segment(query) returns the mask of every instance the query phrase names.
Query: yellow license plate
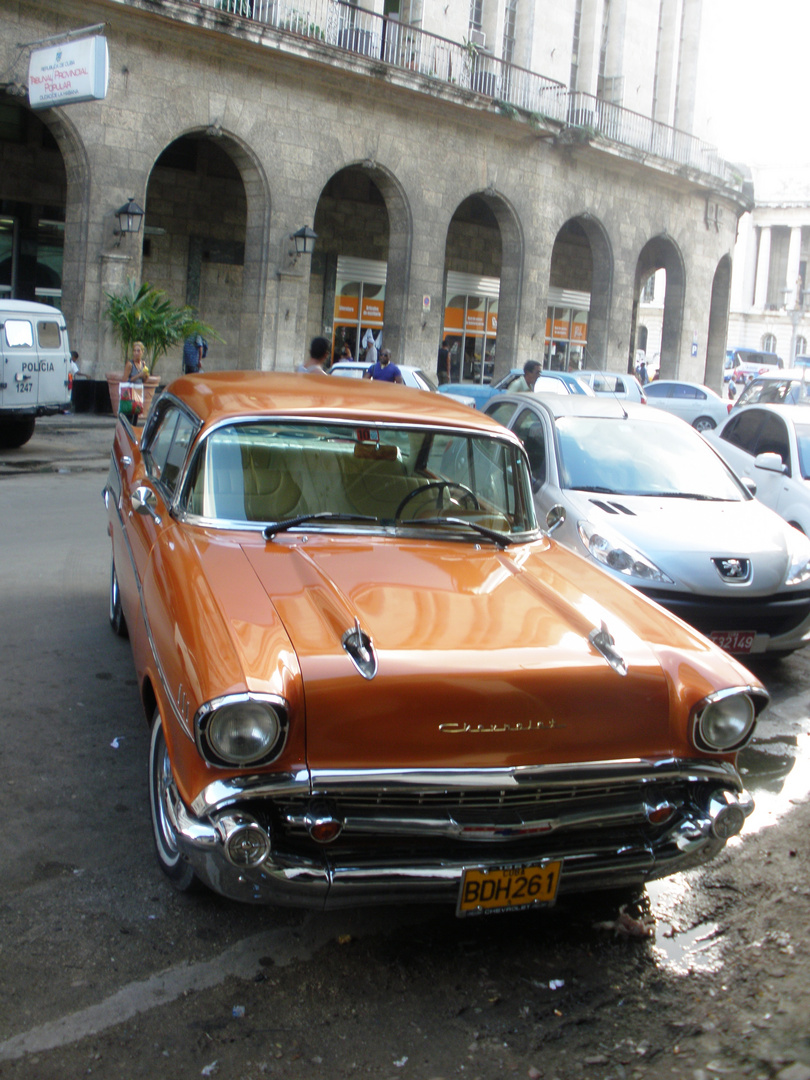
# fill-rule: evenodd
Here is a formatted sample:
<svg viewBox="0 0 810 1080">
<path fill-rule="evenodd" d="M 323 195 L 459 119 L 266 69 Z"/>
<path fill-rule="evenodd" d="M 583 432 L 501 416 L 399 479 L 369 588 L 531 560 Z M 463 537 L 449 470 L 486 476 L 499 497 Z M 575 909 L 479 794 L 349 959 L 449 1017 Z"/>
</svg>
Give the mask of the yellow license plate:
<svg viewBox="0 0 810 1080">
<path fill-rule="evenodd" d="M 534 865 L 492 868 L 467 868 L 462 876 L 457 907 L 457 915 L 462 916 L 478 912 L 511 910 L 536 904 L 549 904 L 555 901 L 562 863 L 557 861 Z"/>
</svg>

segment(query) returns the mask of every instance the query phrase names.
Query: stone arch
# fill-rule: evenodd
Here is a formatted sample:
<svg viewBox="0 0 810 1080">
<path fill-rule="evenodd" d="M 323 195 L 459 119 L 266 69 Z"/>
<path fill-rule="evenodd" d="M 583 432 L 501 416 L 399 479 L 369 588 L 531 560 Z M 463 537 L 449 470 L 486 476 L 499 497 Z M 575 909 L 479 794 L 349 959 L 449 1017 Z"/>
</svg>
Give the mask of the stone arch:
<svg viewBox="0 0 810 1080">
<path fill-rule="evenodd" d="M 659 373 L 662 378 L 678 378 L 680 362 L 680 349 L 683 325 L 686 277 L 683 256 L 674 239 L 664 232 L 646 242 L 639 255 L 636 266 L 630 334 L 630 344 L 626 370 L 633 371 L 635 356 L 638 310 L 644 284 L 652 274 L 661 269 L 666 270 L 666 284 L 662 322 Z"/>
<path fill-rule="evenodd" d="M 318 236 L 310 272 L 307 330 L 307 337 L 322 333 L 326 327 L 332 327 L 332 339 L 336 348 L 347 339 L 357 359 L 358 337 L 368 329 L 383 330 L 386 344 L 393 356 L 402 360 L 407 314 L 413 230 L 411 207 L 401 183 L 390 170 L 375 161 L 351 161 L 328 177 L 319 194 L 314 217 L 314 228 Z M 358 281 L 358 308 L 353 331 L 349 310 L 340 315 L 336 306 L 338 258 L 362 265 L 361 260 L 381 265 L 368 282 Z M 360 292 L 368 302 L 369 324 L 363 323 Z M 377 280 L 382 270 L 385 263 L 385 285 Z M 383 314 L 380 319 L 375 317 L 375 307 Z M 345 308 L 353 298 L 347 294 Z"/>
<path fill-rule="evenodd" d="M 709 312 L 709 321 L 704 375 L 703 382 L 721 392 L 723 385 L 724 366 L 729 314 L 732 264 L 730 256 L 726 255 L 720 259 L 713 278 Z"/>
<path fill-rule="evenodd" d="M 610 368 L 608 352 L 609 319 L 613 286 L 613 252 L 607 231 L 601 221 L 586 211 L 568 218 L 558 231 L 552 249 L 549 280 L 549 316 L 552 320 L 552 338 L 546 341 L 544 366 L 553 366 L 554 311 L 558 306 L 571 312 L 568 347 L 564 351 L 567 367 Z M 581 312 L 587 302 L 587 321 L 581 316 L 575 325 L 573 318 L 579 301 Z M 582 332 L 574 327 L 588 326 L 586 342 L 576 341 Z"/>
<path fill-rule="evenodd" d="M 54 239 L 61 243 L 62 253 L 61 275 L 51 267 L 47 268 L 47 276 L 54 285 L 58 275 L 61 292 L 61 304 L 66 316 L 72 343 L 81 350 L 80 335 L 82 320 L 78 319 L 87 272 L 88 226 L 90 214 L 89 164 L 86 148 L 75 126 L 63 109 L 32 110 L 19 99 L 0 93 L 0 101 L 18 111 L 25 130 L 22 145 L 0 143 L 0 153 L 4 166 L 0 173 L 0 196 L 7 205 L 16 203 L 49 206 L 63 215 L 64 227 L 56 219 L 51 227 L 62 234 Z M 21 298 L 35 300 L 34 278 L 24 285 Z M 52 139 L 60 159 L 60 168 L 56 167 L 56 159 L 47 142 Z M 48 138 L 36 135 L 43 128 Z M 29 226 L 35 230 L 38 224 L 31 221 Z M 46 164 L 44 159 L 50 156 L 52 160 Z M 48 296 L 40 296 L 47 302 Z"/>
<path fill-rule="evenodd" d="M 523 228 L 515 208 L 505 196 L 491 188 L 468 194 L 457 206 L 449 222 L 445 245 L 443 310 L 445 315 L 441 337 L 453 337 L 459 346 L 453 356 L 453 371 L 462 379 L 499 381 L 517 362 L 517 346 L 524 267 L 525 246 Z M 490 304 L 482 310 L 488 320 L 487 334 L 496 333 L 494 350 L 490 348 L 493 337 L 480 335 L 483 349 L 479 366 L 468 346 L 468 336 L 474 333 L 474 324 L 465 308 L 462 314 L 461 333 L 452 334 L 458 320 L 453 296 L 447 286 L 453 273 L 486 279 L 498 279 L 499 285 L 493 323 Z M 466 349 L 467 353 L 467 361 L 460 353 Z M 486 359 L 494 354 L 494 362 Z"/>
<path fill-rule="evenodd" d="M 268 269 L 271 202 L 268 181 L 261 163 L 247 144 L 234 134 L 218 127 L 192 127 L 178 134 L 156 155 L 147 178 L 145 202 L 146 220 L 141 267 L 142 278 L 166 290 L 176 304 L 188 304 L 223 337 L 224 342 L 212 342 L 207 369 L 261 368 Z M 179 355 L 172 360 L 179 369 Z"/>
</svg>

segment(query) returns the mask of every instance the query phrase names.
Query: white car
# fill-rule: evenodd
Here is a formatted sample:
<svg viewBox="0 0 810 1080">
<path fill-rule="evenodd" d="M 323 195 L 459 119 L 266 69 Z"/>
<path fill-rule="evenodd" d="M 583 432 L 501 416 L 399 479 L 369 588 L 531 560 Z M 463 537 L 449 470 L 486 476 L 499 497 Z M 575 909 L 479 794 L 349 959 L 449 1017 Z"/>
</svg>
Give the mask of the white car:
<svg viewBox="0 0 810 1080">
<path fill-rule="evenodd" d="M 733 406 L 736 409 L 754 404 L 771 404 L 778 405 L 807 403 L 810 399 L 810 383 L 807 370 L 802 368 L 784 370 L 775 374 L 765 374 L 757 376 L 741 391 Z"/>
<path fill-rule="evenodd" d="M 536 511 L 557 541 L 599 564 L 604 570 L 674 613 L 732 653 L 784 655 L 810 642 L 810 541 L 756 499 L 706 440 L 677 418 L 640 404 L 592 397 L 505 394 L 492 399 L 485 411 L 515 432 L 522 439 L 529 459 Z"/>
<path fill-rule="evenodd" d="M 438 387 L 428 375 L 422 369 L 409 365 L 396 364 L 402 374 L 403 384 L 412 388 L 433 392 L 438 392 Z M 344 377 L 361 378 L 370 365 L 362 361 L 341 360 L 334 363 L 329 370 L 330 374 Z M 446 395 L 454 400 L 470 407 L 475 407 L 475 400 L 471 397 L 456 393 Z"/>
<path fill-rule="evenodd" d="M 646 403 L 645 391 L 638 379 L 634 375 L 594 369 L 578 371 L 574 373 L 578 380 L 592 389 L 597 396 L 604 395 L 637 402 Z"/>
<path fill-rule="evenodd" d="M 739 475 L 753 482 L 758 500 L 810 537 L 810 408 L 806 405 L 786 405 L 756 404 L 733 410 L 723 426 L 706 436 Z"/>
<path fill-rule="evenodd" d="M 645 386 L 644 390 L 647 400 L 647 404 L 674 414 L 693 426 L 698 431 L 712 430 L 725 420 L 731 407 L 731 403 L 722 399 L 715 391 L 702 384 L 675 380 L 655 380 Z"/>
</svg>

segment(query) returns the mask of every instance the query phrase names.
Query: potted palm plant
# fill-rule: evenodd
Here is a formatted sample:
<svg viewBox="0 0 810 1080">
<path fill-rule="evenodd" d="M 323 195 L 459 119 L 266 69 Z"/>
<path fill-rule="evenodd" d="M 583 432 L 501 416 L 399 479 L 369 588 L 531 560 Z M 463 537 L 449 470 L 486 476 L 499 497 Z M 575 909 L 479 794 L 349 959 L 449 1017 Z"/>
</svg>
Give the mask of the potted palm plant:
<svg viewBox="0 0 810 1080">
<path fill-rule="evenodd" d="M 197 335 L 222 341 L 214 329 L 199 320 L 190 306 L 175 306 L 163 290 L 144 282 L 139 285 L 131 278 L 122 293 L 107 293 L 106 317 L 121 348 L 122 362 L 120 371 L 107 373 L 107 380 L 114 414 L 118 411 L 120 391 L 119 387 L 127 360 L 131 356 L 133 343 L 142 341 L 146 351 L 146 364 L 150 373 L 144 381 L 144 413 L 148 412 L 154 394 L 161 381 L 155 371 L 163 356 L 172 348 L 182 343 L 187 336 Z"/>
</svg>

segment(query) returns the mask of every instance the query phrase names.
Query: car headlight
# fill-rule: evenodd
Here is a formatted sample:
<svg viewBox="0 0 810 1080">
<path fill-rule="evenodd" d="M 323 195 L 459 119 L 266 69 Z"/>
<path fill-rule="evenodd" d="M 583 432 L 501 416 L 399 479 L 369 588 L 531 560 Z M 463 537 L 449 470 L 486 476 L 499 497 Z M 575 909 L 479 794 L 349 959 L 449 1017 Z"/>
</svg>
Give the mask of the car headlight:
<svg viewBox="0 0 810 1080">
<path fill-rule="evenodd" d="M 702 701 L 694 713 L 693 738 L 696 746 L 706 751 L 718 753 L 734 751 L 746 743 L 752 735 L 757 715 L 767 702 L 767 692 L 750 689 L 735 689 L 714 693 Z"/>
<path fill-rule="evenodd" d="M 281 753 L 286 733 L 286 712 L 280 702 L 247 695 L 239 695 L 215 700 L 200 709 L 195 719 L 195 725 L 198 747 L 205 758 L 214 764 L 236 766 L 262 764 Z"/>
<path fill-rule="evenodd" d="M 586 520 L 578 522 L 578 530 L 582 542 L 594 560 L 604 566 L 629 578 L 638 578 L 651 582 L 673 584 L 671 579 L 644 555 L 622 537 L 603 528 L 598 528 L 590 522 Z"/>
<path fill-rule="evenodd" d="M 810 580 L 810 539 L 798 530 L 790 528 L 788 533 L 795 534 L 790 536 L 789 565 L 785 581 L 785 585 L 796 585 Z"/>
</svg>

